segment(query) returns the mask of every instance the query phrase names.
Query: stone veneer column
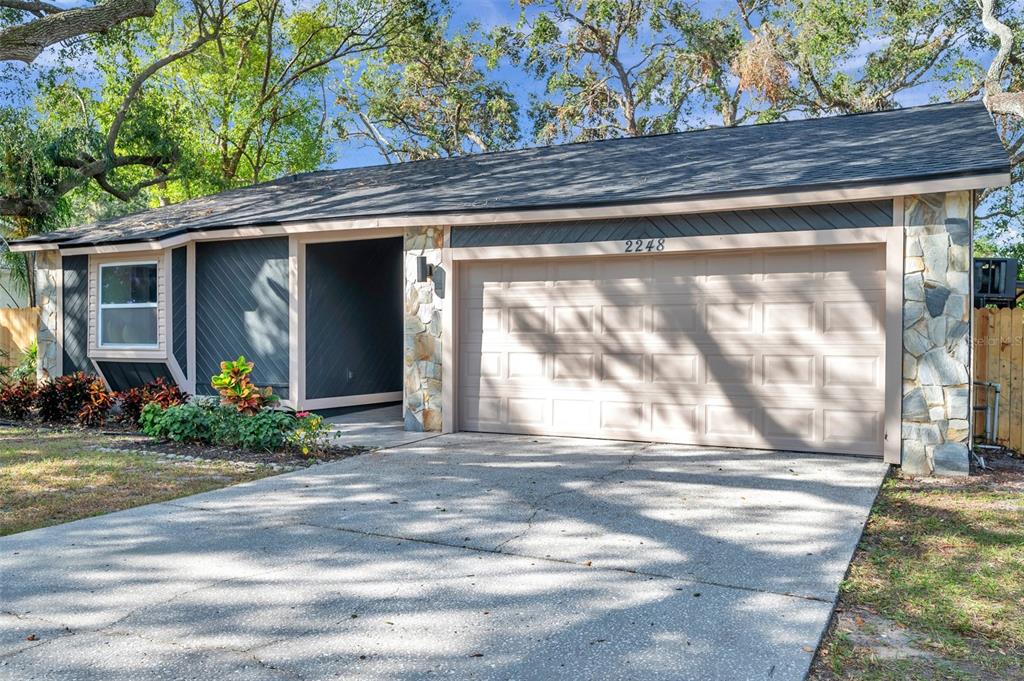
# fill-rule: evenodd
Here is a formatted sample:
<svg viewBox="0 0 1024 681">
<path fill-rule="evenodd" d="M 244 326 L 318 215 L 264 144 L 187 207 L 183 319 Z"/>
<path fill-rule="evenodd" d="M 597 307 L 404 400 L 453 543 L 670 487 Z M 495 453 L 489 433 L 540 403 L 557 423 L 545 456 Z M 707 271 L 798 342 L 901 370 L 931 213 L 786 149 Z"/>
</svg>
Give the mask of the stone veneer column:
<svg viewBox="0 0 1024 681">
<path fill-rule="evenodd" d="M 57 336 L 57 298 L 58 294 L 57 287 L 61 266 L 61 259 L 58 251 L 36 251 L 35 256 L 34 278 L 36 293 L 36 303 L 40 310 L 37 340 L 37 381 L 43 382 L 60 375 L 60 348 Z"/>
<path fill-rule="evenodd" d="M 969 461 L 970 355 L 971 217 L 972 203 L 969 191 L 906 197 L 905 202 L 905 233 L 902 432 L 902 465 L 905 472 L 915 475 L 967 475 Z"/>
<path fill-rule="evenodd" d="M 441 263 L 444 229 L 439 227 L 407 227 L 404 238 L 405 305 L 404 378 L 405 408 L 405 429 L 412 431 L 440 431 L 442 427 L 442 311 L 444 304 L 444 273 L 436 269 L 434 278 L 422 283 L 417 282 L 417 256 L 426 256 L 427 263 L 437 268 Z"/>
</svg>

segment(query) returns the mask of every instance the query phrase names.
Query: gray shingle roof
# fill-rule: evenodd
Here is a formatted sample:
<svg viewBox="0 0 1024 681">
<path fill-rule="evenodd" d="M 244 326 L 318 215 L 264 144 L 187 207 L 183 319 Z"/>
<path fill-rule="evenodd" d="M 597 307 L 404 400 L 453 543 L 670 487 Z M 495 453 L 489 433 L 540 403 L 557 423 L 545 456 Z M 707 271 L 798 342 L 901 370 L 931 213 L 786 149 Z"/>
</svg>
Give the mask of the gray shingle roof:
<svg viewBox="0 0 1024 681">
<path fill-rule="evenodd" d="M 1009 171 L 1008 159 L 988 113 L 980 102 L 933 105 L 883 112 L 731 128 L 719 128 L 646 137 L 532 148 L 444 159 L 307 173 L 32 238 L 68 246 L 155 240 L 190 231 L 313 220 L 504 210 L 591 206 L 808 189 L 820 189 Z"/>
</svg>

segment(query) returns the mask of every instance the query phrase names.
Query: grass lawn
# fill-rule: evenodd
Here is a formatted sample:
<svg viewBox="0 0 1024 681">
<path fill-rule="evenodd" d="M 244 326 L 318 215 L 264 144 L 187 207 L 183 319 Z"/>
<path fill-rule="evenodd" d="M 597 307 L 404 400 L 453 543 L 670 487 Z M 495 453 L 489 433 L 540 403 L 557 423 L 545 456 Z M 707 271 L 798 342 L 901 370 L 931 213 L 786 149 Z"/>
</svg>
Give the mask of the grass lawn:
<svg viewBox="0 0 1024 681">
<path fill-rule="evenodd" d="M 115 445 L 121 437 L 98 434 L 94 431 L 54 430 L 0 426 L 0 536 L 137 506 L 172 499 L 267 476 L 276 472 L 265 466 L 247 470 L 224 462 L 167 462 L 151 456 L 95 451 L 94 447 Z"/>
<path fill-rule="evenodd" d="M 834 623 L 818 654 L 811 679 L 901 680 L 928 679 L 1024 679 L 1024 468 L 955 481 L 903 479 L 896 475 L 885 482 L 843 588 Z"/>
</svg>

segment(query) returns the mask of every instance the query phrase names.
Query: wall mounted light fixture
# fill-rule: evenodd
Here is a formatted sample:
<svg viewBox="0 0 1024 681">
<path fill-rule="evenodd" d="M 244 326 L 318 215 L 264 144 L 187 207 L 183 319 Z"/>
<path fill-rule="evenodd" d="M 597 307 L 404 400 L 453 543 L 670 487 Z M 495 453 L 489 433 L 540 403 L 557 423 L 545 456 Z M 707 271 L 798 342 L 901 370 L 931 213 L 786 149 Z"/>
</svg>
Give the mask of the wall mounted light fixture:
<svg viewBox="0 0 1024 681">
<path fill-rule="evenodd" d="M 426 281 L 433 276 L 433 266 L 428 264 L 426 256 L 417 256 L 417 282 L 422 283 Z"/>
</svg>

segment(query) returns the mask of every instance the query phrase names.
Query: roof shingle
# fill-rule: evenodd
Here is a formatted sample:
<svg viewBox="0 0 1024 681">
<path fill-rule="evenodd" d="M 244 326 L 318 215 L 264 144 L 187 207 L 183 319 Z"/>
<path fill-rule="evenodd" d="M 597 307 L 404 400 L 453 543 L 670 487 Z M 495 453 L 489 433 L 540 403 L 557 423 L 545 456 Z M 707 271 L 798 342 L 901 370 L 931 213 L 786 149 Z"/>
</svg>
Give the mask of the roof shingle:
<svg viewBox="0 0 1024 681">
<path fill-rule="evenodd" d="M 1006 172 L 1010 164 L 986 108 L 979 102 L 932 105 L 874 113 L 533 148 L 452 158 L 308 173 L 27 239 L 59 243 L 63 246 L 105 244 L 156 240 L 190 231 L 315 220 L 395 216 L 428 216 L 441 213 L 592 206 L 809 189 L 819 189 Z"/>
</svg>

